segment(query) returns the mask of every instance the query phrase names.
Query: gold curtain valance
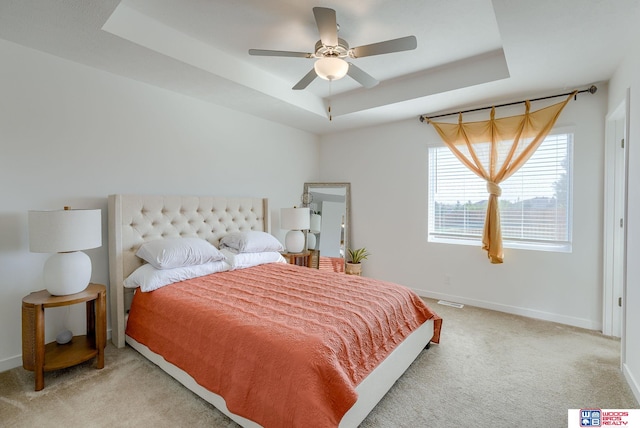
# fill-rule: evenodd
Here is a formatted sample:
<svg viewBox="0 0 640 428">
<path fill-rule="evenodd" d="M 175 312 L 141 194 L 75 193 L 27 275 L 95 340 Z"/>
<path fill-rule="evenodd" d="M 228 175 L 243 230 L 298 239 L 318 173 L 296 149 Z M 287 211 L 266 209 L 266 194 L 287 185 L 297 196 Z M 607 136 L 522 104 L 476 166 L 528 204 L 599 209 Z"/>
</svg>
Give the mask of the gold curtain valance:
<svg viewBox="0 0 640 428">
<path fill-rule="evenodd" d="M 489 197 L 482 241 L 491 263 L 502 263 L 504 258 L 500 222 L 500 218 L 497 198 L 502 194 L 499 184 L 517 171 L 532 155 L 551 130 L 568 101 L 578 93 L 574 91 L 562 102 L 531 112 L 529 101 L 525 101 L 525 114 L 495 119 L 495 106 L 491 110 L 490 119 L 486 121 L 470 122 L 463 122 L 461 112 L 457 123 L 446 123 L 427 120 L 436 130 L 444 142 L 461 162 L 474 173 L 487 181 L 487 189 Z"/>
</svg>

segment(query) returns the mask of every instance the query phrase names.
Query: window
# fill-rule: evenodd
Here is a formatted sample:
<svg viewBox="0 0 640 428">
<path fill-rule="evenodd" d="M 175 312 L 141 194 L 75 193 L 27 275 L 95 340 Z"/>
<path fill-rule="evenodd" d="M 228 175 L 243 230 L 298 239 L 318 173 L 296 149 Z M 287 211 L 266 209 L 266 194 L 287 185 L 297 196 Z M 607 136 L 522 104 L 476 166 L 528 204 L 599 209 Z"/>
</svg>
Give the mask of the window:
<svg viewBox="0 0 640 428">
<path fill-rule="evenodd" d="M 512 176 L 500 184 L 502 195 L 499 199 L 503 243 L 504 247 L 571 252 L 572 151 L 573 133 L 549 134 L 529 160 Z M 429 151 L 429 214 L 428 219 L 429 241 L 480 245 L 483 230 L 488 197 L 485 180 L 480 178 L 467 169 L 451 152 L 448 147 L 431 147 Z"/>
</svg>

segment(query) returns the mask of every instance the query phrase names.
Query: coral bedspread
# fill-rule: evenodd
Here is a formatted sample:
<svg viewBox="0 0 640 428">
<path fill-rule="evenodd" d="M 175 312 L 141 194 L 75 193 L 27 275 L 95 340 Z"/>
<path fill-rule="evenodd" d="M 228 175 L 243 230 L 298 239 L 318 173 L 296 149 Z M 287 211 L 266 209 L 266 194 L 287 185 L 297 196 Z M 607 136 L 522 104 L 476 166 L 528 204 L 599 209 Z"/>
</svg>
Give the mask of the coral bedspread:
<svg viewBox="0 0 640 428">
<path fill-rule="evenodd" d="M 441 320 L 410 289 L 391 283 L 280 263 L 275 263 L 211 275 L 170 285 L 149 293 L 135 292 L 125 333 L 190 374 L 201 385 L 224 398 L 229 410 L 267 427 L 337 426 L 345 413 L 357 400 L 356 386 L 407 336 L 428 319 L 435 318 L 434 342 L 438 341 Z"/>
</svg>

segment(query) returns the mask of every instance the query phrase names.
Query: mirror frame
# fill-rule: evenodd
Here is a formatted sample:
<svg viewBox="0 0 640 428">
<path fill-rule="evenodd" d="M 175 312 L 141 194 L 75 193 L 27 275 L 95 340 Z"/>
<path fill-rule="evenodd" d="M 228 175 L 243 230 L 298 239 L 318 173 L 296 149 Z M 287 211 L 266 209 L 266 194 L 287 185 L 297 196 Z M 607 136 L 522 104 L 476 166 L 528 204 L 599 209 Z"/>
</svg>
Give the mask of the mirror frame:
<svg viewBox="0 0 640 428">
<path fill-rule="evenodd" d="M 351 234 L 351 216 L 350 212 L 351 208 L 350 183 L 348 182 L 305 182 L 303 189 L 303 196 L 309 192 L 309 188 L 345 188 L 345 201 L 346 205 L 345 210 L 345 223 L 346 231 L 344 234 L 344 260 L 345 266 L 348 259 L 348 249 L 350 248 Z M 303 202 L 303 206 L 308 208 L 309 204 Z"/>
</svg>

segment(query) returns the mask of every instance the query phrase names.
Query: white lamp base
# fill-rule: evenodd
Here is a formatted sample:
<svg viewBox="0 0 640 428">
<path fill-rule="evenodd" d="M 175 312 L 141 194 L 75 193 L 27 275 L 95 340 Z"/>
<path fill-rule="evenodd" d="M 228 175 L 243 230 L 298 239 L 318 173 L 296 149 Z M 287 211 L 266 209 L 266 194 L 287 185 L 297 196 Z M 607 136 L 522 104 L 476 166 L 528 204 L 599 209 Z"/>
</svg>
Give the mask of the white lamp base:
<svg viewBox="0 0 640 428">
<path fill-rule="evenodd" d="M 300 230 L 290 230 L 285 237 L 285 244 L 286 250 L 290 253 L 299 253 L 303 252 L 305 245 L 305 240 L 304 233 Z"/>
<path fill-rule="evenodd" d="M 80 251 L 75 252 L 57 253 L 52 255 L 45 263 L 43 271 L 45 287 L 50 294 L 55 295 L 67 295 L 77 293 L 85 289 L 88 285 L 90 280 L 92 268 L 90 258 L 84 253 Z"/>
<path fill-rule="evenodd" d="M 316 236 L 314 233 L 309 232 L 307 235 L 307 249 L 311 250 L 315 250 L 316 245 L 317 241 Z"/>
</svg>

